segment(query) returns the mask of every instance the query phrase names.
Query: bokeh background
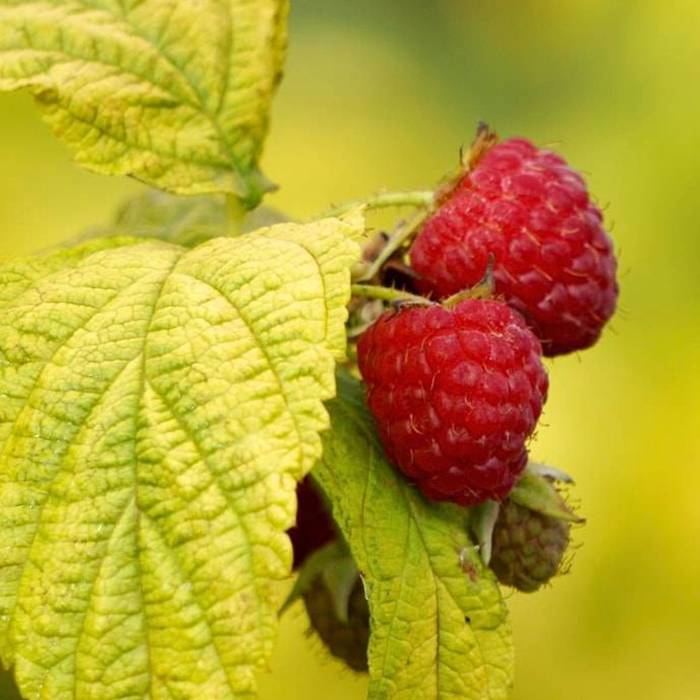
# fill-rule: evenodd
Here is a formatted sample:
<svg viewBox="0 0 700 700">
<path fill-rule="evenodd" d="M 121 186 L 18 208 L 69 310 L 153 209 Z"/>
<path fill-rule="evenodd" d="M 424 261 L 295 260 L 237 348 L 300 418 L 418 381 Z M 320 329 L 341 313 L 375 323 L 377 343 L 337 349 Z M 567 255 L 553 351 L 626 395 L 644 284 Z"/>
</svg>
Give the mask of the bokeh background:
<svg viewBox="0 0 700 700">
<path fill-rule="evenodd" d="M 535 596 L 509 595 L 517 650 L 516 700 L 598 699 L 697 700 L 700 696 L 700 202 L 700 4 L 695 0 L 566 0 L 473 1 L 459 0 L 292 0 L 291 47 L 287 74 L 274 109 L 273 127 L 264 162 L 266 172 L 282 186 L 270 201 L 296 216 L 308 216 L 333 204 L 384 188 L 427 187 L 456 165 L 459 146 L 470 141 L 476 121 L 483 118 L 504 135 L 523 135 L 558 148 L 587 176 L 605 211 L 621 257 L 621 311 L 597 348 L 551 363 L 552 393 L 533 453 L 537 459 L 566 468 L 578 481 L 576 493 L 589 524 L 576 533 L 579 544 L 571 573 Z M 137 183 L 92 175 L 76 169 L 39 119 L 27 95 L 0 95 L 0 257 L 31 253 L 105 220 L 123 198 L 141 190 Z M 365 682 L 325 656 L 318 642 L 306 639 L 304 612 L 296 608 L 283 623 L 279 647 L 263 680 L 263 700 L 354 700 L 364 697 Z"/>
</svg>

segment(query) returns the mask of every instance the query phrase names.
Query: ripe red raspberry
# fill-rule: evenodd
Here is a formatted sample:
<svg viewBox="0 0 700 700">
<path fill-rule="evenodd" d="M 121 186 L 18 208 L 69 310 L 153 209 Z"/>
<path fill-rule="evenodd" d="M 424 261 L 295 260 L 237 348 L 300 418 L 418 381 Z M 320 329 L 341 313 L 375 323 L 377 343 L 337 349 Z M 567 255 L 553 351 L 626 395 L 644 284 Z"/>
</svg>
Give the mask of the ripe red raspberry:
<svg viewBox="0 0 700 700">
<path fill-rule="evenodd" d="M 548 379 L 541 362 L 541 346 L 520 315 L 498 301 L 467 299 L 450 310 L 439 305 L 406 307 L 386 313 L 362 335 L 358 344 L 358 365 L 368 388 L 368 401 L 388 456 L 429 498 L 471 505 L 490 499 L 503 499 L 527 463 L 526 442 L 533 431 L 546 398 Z"/>
<path fill-rule="evenodd" d="M 310 477 L 307 477 L 298 483 L 296 492 L 297 498 L 297 517 L 295 526 L 287 532 L 292 542 L 294 557 L 293 569 L 297 570 L 313 552 L 336 539 L 337 535 L 333 520 L 324 501 Z"/>
<path fill-rule="evenodd" d="M 611 241 L 602 225 L 602 213 L 590 200 L 584 181 L 559 155 L 536 147 L 524 139 L 510 139 L 492 147 L 462 179 L 436 213 L 425 222 L 411 250 L 411 265 L 420 276 L 418 287 L 422 293 L 442 298 L 474 285 L 483 278 L 490 253 L 495 257 L 495 291 L 523 315 L 542 342 L 544 355 L 553 356 L 587 348 L 597 341 L 605 324 L 614 312 L 617 300 L 616 263 Z"/>
</svg>

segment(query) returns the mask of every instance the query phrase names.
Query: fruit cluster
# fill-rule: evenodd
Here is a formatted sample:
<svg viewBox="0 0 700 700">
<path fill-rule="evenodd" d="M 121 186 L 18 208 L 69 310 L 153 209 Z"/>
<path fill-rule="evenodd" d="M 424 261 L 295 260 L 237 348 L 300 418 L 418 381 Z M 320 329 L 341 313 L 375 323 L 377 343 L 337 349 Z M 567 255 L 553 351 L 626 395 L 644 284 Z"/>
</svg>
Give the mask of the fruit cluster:
<svg viewBox="0 0 700 700">
<path fill-rule="evenodd" d="M 537 148 L 521 138 L 495 143 L 494 136 L 485 130 L 477 138 L 468 167 L 436 196 L 437 209 L 420 224 L 407 257 L 417 290 L 432 296 L 434 301 L 387 310 L 361 337 L 357 346 L 359 368 L 367 387 L 369 407 L 375 418 L 388 456 L 428 497 L 472 506 L 487 499 L 503 500 L 527 464 L 527 442 L 534 431 L 547 395 L 547 377 L 541 358 L 587 348 L 598 339 L 617 301 L 616 262 L 600 210 L 592 203 L 582 179 L 558 154 Z M 492 266 L 492 299 L 470 298 L 469 290 L 487 275 Z"/>
<path fill-rule="evenodd" d="M 392 237 L 379 236 L 366 249 L 366 260 L 373 274 L 361 279 L 380 285 L 361 288 L 373 301 L 356 300 L 355 315 L 366 325 L 357 342 L 357 364 L 367 389 L 367 401 L 388 459 L 430 499 L 451 501 L 470 508 L 471 533 L 499 582 L 525 592 L 534 592 L 560 571 L 569 543 L 571 524 L 581 521 L 567 505 L 553 482 L 567 478 L 555 470 L 528 466 L 528 442 L 535 430 L 547 397 L 548 379 L 542 358 L 586 349 L 596 342 L 615 309 L 618 293 L 615 255 L 600 211 L 591 200 L 583 180 L 559 155 L 517 138 L 498 143 L 493 133 L 482 129 L 461 172 L 435 192 L 433 208 L 408 231 L 400 229 L 401 242 L 381 257 L 392 245 Z M 324 578 L 318 573 L 302 594 L 311 625 L 331 653 L 356 670 L 366 670 L 369 613 L 359 575 L 343 615 L 339 616 Z M 316 550 L 339 539 L 332 518 L 311 479 L 299 484 L 297 526 L 291 531 L 296 569 Z M 395 300 L 388 310 L 376 299 Z"/>
</svg>

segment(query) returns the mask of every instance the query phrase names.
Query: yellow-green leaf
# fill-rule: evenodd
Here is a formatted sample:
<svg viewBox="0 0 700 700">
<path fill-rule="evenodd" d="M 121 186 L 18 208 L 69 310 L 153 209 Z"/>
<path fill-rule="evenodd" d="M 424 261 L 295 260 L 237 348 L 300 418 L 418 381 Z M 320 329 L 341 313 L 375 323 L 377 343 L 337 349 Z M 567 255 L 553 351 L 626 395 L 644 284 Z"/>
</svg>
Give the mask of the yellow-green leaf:
<svg viewBox="0 0 700 700">
<path fill-rule="evenodd" d="M 364 393 L 360 383 L 344 373 L 338 377 L 338 397 L 328 404 L 333 429 L 323 435 L 324 453 L 313 473 L 333 506 L 333 514 L 347 541 L 364 579 L 371 613 L 371 637 L 369 649 L 370 689 L 370 700 L 500 700 L 509 697 L 513 670 L 513 648 L 506 607 L 494 578 L 484 566 L 467 533 L 467 511 L 451 505 L 430 503 L 386 461 L 364 402 Z"/>
<path fill-rule="evenodd" d="M 132 176 L 176 193 L 197 194 L 215 192 L 231 193 L 253 206 L 270 186 L 258 169 L 258 161 L 266 132 L 271 98 L 280 77 L 285 54 L 288 0 L 0 0 L 0 90 L 30 87 L 55 134 L 71 148 L 78 163 L 97 172 Z"/>
<path fill-rule="evenodd" d="M 255 693 L 255 673 L 269 656 L 276 629 L 277 598 L 272 583 L 289 575 L 292 554 L 285 531 L 294 520 L 295 484 L 321 455 L 320 433 L 329 423 L 322 401 L 335 394 L 334 359 L 345 352 L 343 329 L 350 292 L 350 268 L 359 254 L 350 224 L 332 219 L 305 225 L 281 224 L 234 239 L 214 239 L 192 250 L 166 243 L 127 239 L 103 239 L 44 258 L 0 265 L 0 648 L 5 664 L 15 664 L 22 693 L 36 700 L 183 700 L 248 698 Z"/>
</svg>

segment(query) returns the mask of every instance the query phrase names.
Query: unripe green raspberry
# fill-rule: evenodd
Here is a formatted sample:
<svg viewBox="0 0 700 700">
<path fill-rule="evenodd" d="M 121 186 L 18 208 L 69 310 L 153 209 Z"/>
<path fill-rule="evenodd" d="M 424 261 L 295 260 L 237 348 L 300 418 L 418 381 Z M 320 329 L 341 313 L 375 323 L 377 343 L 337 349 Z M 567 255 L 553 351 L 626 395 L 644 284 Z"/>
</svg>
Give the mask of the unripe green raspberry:
<svg viewBox="0 0 700 700">
<path fill-rule="evenodd" d="M 558 573 L 570 540 L 570 523 L 534 511 L 506 499 L 501 505 L 493 534 L 493 549 L 490 565 L 500 582 L 524 592 L 534 592 Z"/>
<path fill-rule="evenodd" d="M 369 610 L 362 581 L 358 576 L 348 602 L 347 622 L 338 617 L 332 596 L 323 580 L 323 576 L 318 576 L 303 595 L 305 605 L 312 627 L 332 655 L 342 660 L 355 671 L 364 672 L 368 671 L 367 650 L 369 639 Z"/>
</svg>

